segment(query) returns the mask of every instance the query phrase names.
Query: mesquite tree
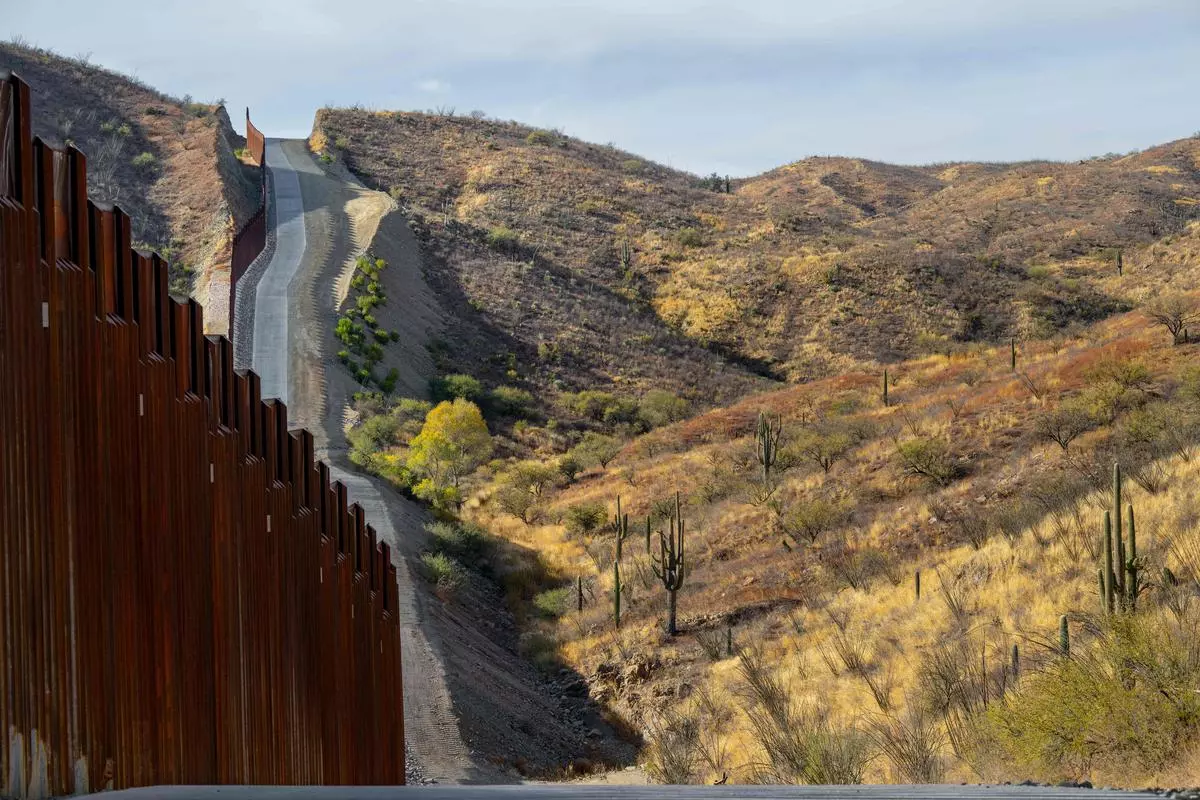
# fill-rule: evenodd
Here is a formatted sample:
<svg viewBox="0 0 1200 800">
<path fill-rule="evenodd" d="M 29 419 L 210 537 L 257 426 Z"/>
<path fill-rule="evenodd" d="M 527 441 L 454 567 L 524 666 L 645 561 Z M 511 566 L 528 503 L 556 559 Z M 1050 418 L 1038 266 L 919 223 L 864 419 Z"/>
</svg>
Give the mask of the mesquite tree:
<svg viewBox="0 0 1200 800">
<path fill-rule="evenodd" d="M 653 557 L 652 569 L 667 591 L 669 599 L 667 631 L 672 637 L 677 634 L 676 614 L 677 606 L 677 593 L 682 586 L 686 575 L 685 553 L 684 548 L 685 526 L 681 511 L 678 491 L 675 498 L 675 516 L 668 521 L 668 531 L 659 531 L 660 552 Z"/>
</svg>

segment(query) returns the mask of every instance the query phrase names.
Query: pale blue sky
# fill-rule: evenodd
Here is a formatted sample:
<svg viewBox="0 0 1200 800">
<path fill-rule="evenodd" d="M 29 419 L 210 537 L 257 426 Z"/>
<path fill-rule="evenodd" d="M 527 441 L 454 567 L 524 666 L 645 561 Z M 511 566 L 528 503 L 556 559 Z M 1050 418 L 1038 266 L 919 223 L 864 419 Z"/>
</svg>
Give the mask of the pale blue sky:
<svg viewBox="0 0 1200 800">
<path fill-rule="evenodd" d="M 522 0 L 270 0 L 218 4 L 195 0 L 34 0 L 0 0 L 0 36 L 19 36 L 67 55 L 90 54 L 93 61 L 134 75 L 171 94 L 225 99 L 236 122 L 246 104 L 267 135 L 306 136 L 317 106 L 358 104 L 378 109 L 476 109 L 621 147 L 695 173 L 754 174 L 809 155 L 848 155 L 902 163 L 965 160 L 1071 159 L 1141 148 L 1199 131 L 1200 0 Z"/>
</svg>

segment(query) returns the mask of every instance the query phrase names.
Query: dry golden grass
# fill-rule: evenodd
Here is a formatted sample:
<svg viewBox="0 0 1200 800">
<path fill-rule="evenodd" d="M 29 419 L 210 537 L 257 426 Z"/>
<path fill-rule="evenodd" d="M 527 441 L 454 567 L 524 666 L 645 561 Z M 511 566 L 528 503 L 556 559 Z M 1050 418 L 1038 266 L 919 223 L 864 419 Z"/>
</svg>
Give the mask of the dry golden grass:
<svg viewBox="0 0 1200 800">
<path fill-rule="evenodd" d="M 918 673 L 931 648 L 966 629 L 999 682 L 1012 644 L 1018 644 L 1024 669 L 1034 670 L 1052 654 L 1061 613 L 1079 621 L 1098 610 L 1095 565 L 1087 552 L 1108 498 L 1096 491 L 1072 501 L 1060 516 L 1079 521 L 1069 535 L 1042 511 L 1033 526 L 1010 538 L 996 531 L 978 548 L 968 541 L 954 519 L 992 518 L 1016 500 L 1027 506 L 1048 476 L 1068 470 L 1058 446 L 1036 440 L 1032 424 L 1037 413 L 1093 384 L 1097 364 L 1133 360 L 1150 367 L 1154 395 L 1196 356 L 1194 346 L 1172 347 L 1137 314 L 1127 314 L 1088 329 L 1085 337 L 1026 343 L 1020 349 L 1018 371 L 1035 377 L 1041 400 L 1008 370 L 1008 347 L 919 358 L 891 367 L 893 406 L 880 404 L 878 375 L 853 373 L 752 397 L 638 438 L 605 470 L 592 470 L 550 497 L 543 525 L 527 526 L 497 513 L 481 490 L 467 513 L 500 534 L 535 549 L 562 576 L 582 576 L 590 588 L 585 609 L 546 623 L 566 661 L 587 676 L 605 662 L 626 664 L 656 657 L 664 664 L 644 686 L 615 691 L 598 677 L 592 688 L 633 721 L 648 726 L 664 703 L 682 691 L 715 692 L 739 708 L 742 682 L 736 657 L 709 662 L 696 637 L 732 624 L 738 644 L 757 644 L 801 705 L 822 704 L 834 725 L 866 724 L 882 716 L 878 696 L 887 700 L 887 713 L 901 718 L 923 688 Z M 806 548 L 794 540 L 787 551 L 768 507 L 751 502 L 746 484 L 754 484 L 753 423 L 759 409 L 780 414 L 792 436 L 806 420 L 835 415 L 871 426 L 872 433 L 826 475 L 816 468 L 798 468 L 783 474 L 774 496 L 787 506 L 809 497 L 840 493 L 856 505 L 850 521 Z M 1140 545 L 1154 572 L 1164 564 L 1186 573 L 1166 547 L 1169 536 L 1200 537 L 1191 489 L 1200 474 L 1200 461 L 1161 460 L 1164 489 L 1154 495 L 1127 480 L 1126 497 L 1138 511 Z M 666 597 L 651 575 L 642 537 L 644 515 L 676 490 L 683 495 L 689 528 L 690 575 L 680 595 L 681 635 L 672 640 L 661 631 Z M 587 541 L 575 540 L 556 520 L 573 504 L 601 502 L 611 510 L 619 493 L 635 534 L 625 543 L 623 628 L 614 631 L 611 614 L 612 534 L 605 528 Z M 947 439 L 968 473 L 943 489 L 901 474 L 892 437 L 914 431 Z M 726 738 L 727 763 L 707 777 L 728 770 L 735 780 L 751 780 L 761 756 L 745 711 L 737 711 Z M 839 577 L 836 557 L 842 545 L 887 557 L 854 589 Z M 996 765 L 976 762 L 980 775 L 944 745 L 948 780 L 1021 779 Z M 1102 427 L 1071 443 L 1073 457 L 1095 460 L 1103 473 L 1113 429 Z M 839 636 L 857 645 L 867 657 L 865 676 L 846 670 L 834 652 Z M 739 486 L 707 500 L 705 485 L 717 474 Z M 885 758 L 871 765 L 867 780 L 897 779 Z M 1153 782 L 1155 775 L 1094 775 L 1124 784 Z M 923 596 L 915 600 L 913 575 L 922 571 Z M 1072 624 L 1080 647 L 1088 646 L 1084 626 Z M 1176 775 L 1191 774 L 1183 761 Z"/>
</svg>

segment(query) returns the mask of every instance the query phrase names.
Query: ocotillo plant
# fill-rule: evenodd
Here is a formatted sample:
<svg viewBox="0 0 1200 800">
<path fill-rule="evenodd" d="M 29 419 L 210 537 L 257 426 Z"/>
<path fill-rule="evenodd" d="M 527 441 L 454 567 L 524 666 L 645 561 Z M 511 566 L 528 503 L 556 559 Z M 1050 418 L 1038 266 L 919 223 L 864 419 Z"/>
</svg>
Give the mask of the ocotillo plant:
<svg viewBox="0 0 1200 800">
<path fill-rule="evenodd" d="M 621 600 L 622 588 L 619 561 L 613 561 L 614 583 L 613 593 L 614 605 L 614 614 L 615 626 L 619 629 L 621 622 Z"/>
<path fill-rule="evenodd" d="M 612 524 L 613 529 L 616 539 L 616 559 L 619 563 L 622 557 L 622 549 L 623 541 L 629 536 L 628 515 L 622 513 L 621 499 L 619 494 L 616 501 L 616 515 Z"/>
<path fill-rule="evenodd" d="M 763 485 L 769 489 L 771 481 L 771 471 L 777 463 L 779 445 L 782 433 L 782 421 L 778 414 L 773 422 L 764 412 L 760 411 L 756 432 L 756 457 L 762 467 Z"/>
<path fill-rule="evenodd" d="M 659 530 L 660 554 L 654 557 L 652 569 L 667 591 L 669 599 L 667 633 L 672 636 L 677 634 L 676 616 L 677 602 L 677 593 L 683 584 L 686 572 L 684 549 L 685 525 L 682 516 L 678 491 L 675 499 L 676 511 L 674 517 L 668 521 L 670 529 L 666 532 Z"/>
<path fill-rule="evenodd" d="M 1060 616 L 1059 623 L 1059 653 L 1065 657 L 1070 655 L 1070 641 L 1068 619 L 1066 614 Z"/>
</svg>

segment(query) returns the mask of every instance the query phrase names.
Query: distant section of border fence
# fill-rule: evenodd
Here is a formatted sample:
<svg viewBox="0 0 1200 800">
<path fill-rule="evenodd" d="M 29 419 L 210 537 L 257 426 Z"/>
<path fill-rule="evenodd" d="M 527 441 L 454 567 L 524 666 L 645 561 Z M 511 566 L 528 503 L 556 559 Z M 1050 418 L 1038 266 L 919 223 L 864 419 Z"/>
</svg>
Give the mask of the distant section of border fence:
<svg viewBox="0 0 1200 800">
<path fill-rule="evenodd" d="M 169 298 L 165 262 L 131 251 L 129 218 L 118 209 L 103 211 L 87 200 L 85 156 L 75 149 L 60 153 L 31 138 L 29 88 L 15 76 L 0 80 L 0 796 L 27 798 L 160 784 L 399 784 L 404 782 L 404 744 L 396 573 L 388 551 L 323 463 L 314 463 L 312 437 L 307 431 L 288 431 L 285 406 L 260 399 L 257 375 L 233 372 L 230 341 L 202 335 L 201 308 Z"/>
<path fill-rule="evenodd" d="M 230 275 L 229 330 L 232 338 L 235 328 L 236 287 L 238 282 L 255 259 L 264 249 L 266 236 L 268 191 L 267 187 L 265 157 L 265 137 L 251 122 L 249 109 L 246 108 L 246 133 L 247 149 L 252 158 L 260 166 L 260 202 L 258 210 L 235 235 L 233 242 Z"/>
</svg>

